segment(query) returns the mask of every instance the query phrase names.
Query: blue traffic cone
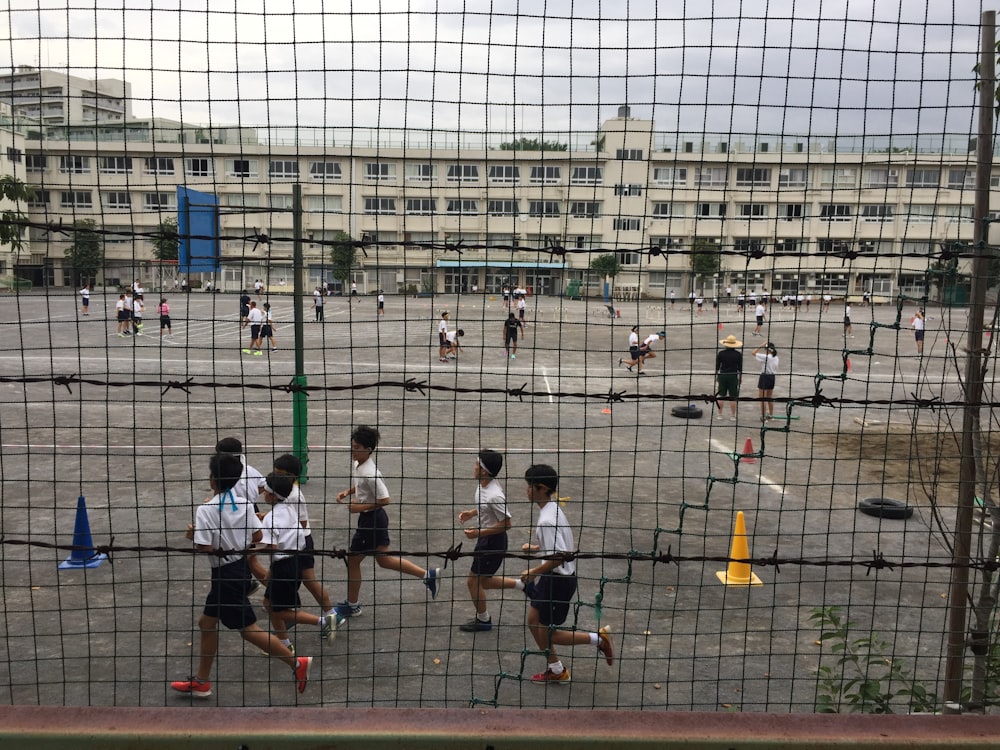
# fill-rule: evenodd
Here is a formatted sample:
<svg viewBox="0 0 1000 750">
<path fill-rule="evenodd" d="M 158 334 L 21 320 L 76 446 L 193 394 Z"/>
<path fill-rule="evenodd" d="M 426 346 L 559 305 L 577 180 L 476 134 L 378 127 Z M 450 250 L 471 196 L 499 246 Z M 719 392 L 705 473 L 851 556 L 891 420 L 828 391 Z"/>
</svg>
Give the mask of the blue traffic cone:
<svg viewBox="0 0 1000 750">
<path fill-rule="evenodd" d="M 107 558 L 106 554 L 96 552 L 93 548 L 93 544 L 84 496 L 80 495 L 78 501 L 73 540 L 73 546 L 78 549 L 73 549 L 69 557 L 58 565 L 58 569 L 69 569 L 92 568 L 98 567 Z"/>
</svg>

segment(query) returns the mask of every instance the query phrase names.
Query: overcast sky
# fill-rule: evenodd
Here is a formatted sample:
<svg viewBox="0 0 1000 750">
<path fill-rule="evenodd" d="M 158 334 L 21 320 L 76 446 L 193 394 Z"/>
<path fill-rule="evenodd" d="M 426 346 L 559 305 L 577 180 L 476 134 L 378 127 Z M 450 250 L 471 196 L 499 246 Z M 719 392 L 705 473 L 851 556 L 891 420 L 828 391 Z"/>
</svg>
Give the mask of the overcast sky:
<svg viewBox="0 0 1000 750">
<path fill-rule="evenodd" d="M 659 129 L 686 132 L 825 134 L 973 132 L 973 67 L 977 61 L 982 3 L 972 0 L 406 0 L 72 0 L 16 0 L 8 0 L 0 15 L 0 66 L 35 65 L 86 77 L 121 77 L 131 82 L 135 115 L 179 119 L 188 124 L 421 128 L 440 130 L 592 131 L 627 102 L 634 117 L 653 118 Z"/>
</svg>

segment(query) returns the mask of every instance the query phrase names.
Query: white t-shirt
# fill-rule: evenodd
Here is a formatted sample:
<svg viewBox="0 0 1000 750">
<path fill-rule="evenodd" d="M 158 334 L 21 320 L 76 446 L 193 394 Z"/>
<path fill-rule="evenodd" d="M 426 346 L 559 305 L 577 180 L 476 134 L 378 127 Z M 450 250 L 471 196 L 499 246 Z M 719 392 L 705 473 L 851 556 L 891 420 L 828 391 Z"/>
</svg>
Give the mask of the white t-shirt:
<svg viewBox="0 0 1000 750">
<path fill-rule="evenodd" d="M 362 464 L 355 463 L 352 473 L 353 484 L 356 490 L 355 497 L 355 502 L 361 504 L 373 504 L 379 501 L 388 499 L 390 495 L 382 477 L 373 460 L 370 458 Z"/>
<path fill-rule="evenodd" d="M 285 502 L 290 506 L 295 508 L 300 524 L 304 521 L 306 530 L 309 526 L 309 517 L 307 505 L 303 494 L 297 482 L 293 487 L 294 488 Z"/>
<path fill-rule="evenodd" d="M 518 299 L 517 308 L 520 310 L 525 310 L 526 308 L 526 303 L 525 299 L 522 297 Z"/>
<path fill-rule="evenodd" d="M 240 455 L 240 459 L 243 465 L 243 472 L 240 479 L 234 488 L 234 492 L 238 495 L 247 499 L 253 506 L 258 502 L 259 488 L 265 481 L 265 477 L 255 468 L 247 464 L 244 456 Z"/>
<path fill-rule="evenodd" d="M 380 303 L 384 303 L 384 298 L 385 300 L 384 294 L 380 293 L 379 293 L 377 297 L 377 302 Z"/>
<path fill-rule="evenodd" d="M 650 349 L 656 341 L 660 340 L 660 336 L 657 334 L 652 334 L 646 338 L 643 343 Z"/>
<path fill-rule="evenodd" d="M 446 340 L 451 344 L 455 344 L 457 336 L 457 331 L 451 331 L 446 333 Z"/>
<path fill-rule="evenodd" d="M 133 303 L 133 314 L 135 318 L 142 318 L 144 310 L 144 303 L 140 300 L 136 299 Z"/>
<path fill-rule="evenodd" d="M 763 364 L 762 374 L 767 374 L 776 375 L 779 367 L 779 361 L 778 357 L 770 354 L 762 353 L 756 353 L 755 358 Z"/>
<path fill-rule="evenodd" d="M 763 317 L 766 311 L 764 306 L 759 304 L 755 309 L 755 315 L 759 317 Z"/>
<path fill-rule="evenodd" d="M 274 545 L 278 551 L 297 551 L 304 548 L 305 531 L 301 526 L 294 508 L 286 501 L 274 504 L 262 520 L 262 528 L 263 532 L 262 543 L 268 545 Z M 272 561 L 289 557 L 291 555 L 275 552 L 271 557 Z"/>
<path fill-rule="evenodd" d="M 90 292 L 89 288 L 85 288 L 80 290 L 80 293 L 84 301 L 89 301 L 90 296 Z"/>
<path fill-rule="evenodd" d="M 925 321 L 922 317 L 914 316 L 912 322 L 912 326 L 915 331 L 923 331 L 925 328 Z"/>
<path fill-rule="evenodd" d="M 319 290 L 315 290 L 313 294 L 314 294 L 314 303 L 316 307 L 322 307 L 324 303 L 322 294 Z"/>
<path fill-rule="evenodd" d="M 263 312 L 258 308 L 252 307 L 248 315 L 248 320 L 251 325 L 256 325 L 262 323 L 264 319 Z"/>
<path fill-rule="evenodd" d="M 571 552 L 575 551 L 573 534 L 568 521 L 557 501 L 553 499 L 540 509 L 536 530 L 536 538 L 539 548 L 539 555 L 543 556 L 555 554 L 559 552 Z M 567 575 L 575 574 L 575 561 L 567 561 L 554 568 L 552 572 Z"/>
<path fill-rule="evenodd" d="M 125 308 L 125 300 L 120 298 L 115 304 L 116 312 L 122 312 Z"/>
<path fill-rule="evenodd" d="M 628 343 L 629 348 L 638 347 L 639 343 L 639 337 L 637 332 L 634 331 L 630 333 Z"/>
<path fill-rule="evenodd" d="M 439 334 L 445 334 L 447 337 L 447 320 L 443 319 L 439 322 L 438 330 Z"/>
<path fill-rule="evenodd" d="M 505 494 L 498 481 L 494 479 L 485 487 L 480 485 L 476 491 L 475 500 L 478 513 L 478 529 L 489 528 L 502 523 L 511 517 L 507 507 Z"/>
<path fill-rule="evenodd" d="M 243 497 L 237 495 L 235 489 L 216 495 L 196 509 L 193 540 L 195 544 L 209 546 L 214 550 L 231 550 L 243 552 L 252 544 L 254 533 L 261 529 L 261 524 L 255 513 L 252 505 Z M 238 561 L 243 557 L 240 553 L 225 557 L 209 556 L 211 566 L 216 567 Z"/>
</svg>

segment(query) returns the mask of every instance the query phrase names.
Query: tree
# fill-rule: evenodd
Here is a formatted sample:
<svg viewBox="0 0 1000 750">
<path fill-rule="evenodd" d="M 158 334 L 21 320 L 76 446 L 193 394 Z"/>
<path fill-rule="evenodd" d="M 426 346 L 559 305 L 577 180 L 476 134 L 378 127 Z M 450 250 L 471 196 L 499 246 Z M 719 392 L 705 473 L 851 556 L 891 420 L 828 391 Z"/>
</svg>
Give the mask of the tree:
<svg viewBox="0 0 1000 750">
<path fill-rule="evenodd" d="M 176 218 L 172 217 L 161 222 L 157 232 L 152 238 L 153 254 L 156 259 L 162 261 L 176 261 L 179 257 L 179 249 L 180 241 L 178 233 L 178 223 Z"/>
<path fill-rule="evenodd" d="M 355 259 L 355 244 L 350 235 L 342 231 L 336 231 L 333 236 L 330 253 L 330 260 L 333 278 L 339 280 L 345 285 L 349 283 L 351 276 L 351 272 Z"/>
<path fill-rule="evenodd" d="M 499 150 L 524 151 L 551 151 L 564 152 L 568 150 L 567 144 L 563 144 L 556 142 L 543 140 L 536 138 L 530 139 L 523 136 L 510 142 L 504 142 L 499 145 Z"/>
<path fill-rule="evenodd" d="M 610 280 L 608 292 L 608 296 L 612 297 L 614 277 L 623 270 L 616 254 L 612 253 L 607 253 L 598 256 L 593 259 L 590 265 L 591 270 Z"/>
<path fill-rule="evenodd" d="M 94 276 L 103 265 L 104 259 L 104 248 L 102 238 L 98 233 L 95 221 L 90 219 L 76 220 L 73 225 L 73 243 L 65 250 L 65 256 L 79 279 L 88 279 Z"/>
<path fill-rule="evenodd" d="M 691 263 L 692 272 L 700 287 L 705 277 L 715 277 L 721 269 L 721 255 L 718 244 L 704 238 L 696 238 L 692 246 Z"/>
<path fill-rule="evenodd" d="M 19 211 L 16 204 L 27 201 L 34 197 L 34 193 L 29 187 L 13 176 L 6 175 L 0 178 L 0 197 L 15 203 L 15 208 L 4 210 L 0 216 L 0 246 L 10 245 L 13 250 L 19 250 L 22 246 L 22 233 L 27 220 L 24 214 Z"/>
</svg>

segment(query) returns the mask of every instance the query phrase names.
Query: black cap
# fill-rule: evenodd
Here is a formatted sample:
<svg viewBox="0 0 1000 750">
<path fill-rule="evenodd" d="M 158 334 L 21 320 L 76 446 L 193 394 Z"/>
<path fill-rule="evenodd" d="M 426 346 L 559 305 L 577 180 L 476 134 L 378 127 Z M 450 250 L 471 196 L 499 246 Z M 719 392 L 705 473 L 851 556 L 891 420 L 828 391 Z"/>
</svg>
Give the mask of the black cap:
<svg viewBox="0 0 1000 750">
<path fill-rule="evenodd" d="M 503 463 L 503 458 L 501 453 L 491 449 L 484 449 L 479 452 L 478 459 L 481 466 L 488 472 L 491 477 L 496 477 L 502 469 Z"/>
</svg>

